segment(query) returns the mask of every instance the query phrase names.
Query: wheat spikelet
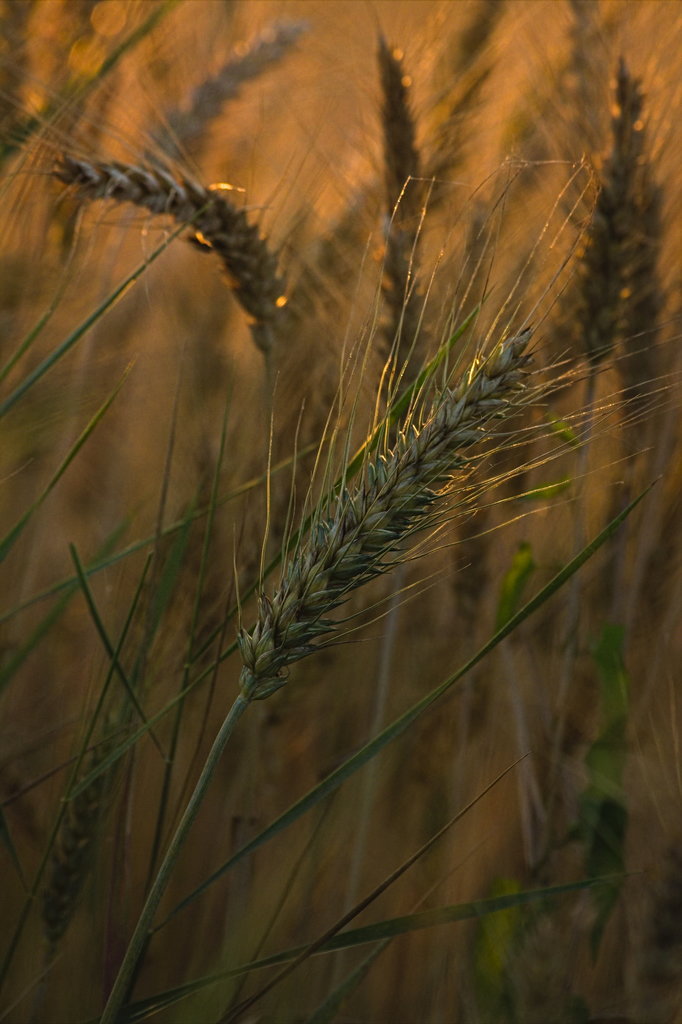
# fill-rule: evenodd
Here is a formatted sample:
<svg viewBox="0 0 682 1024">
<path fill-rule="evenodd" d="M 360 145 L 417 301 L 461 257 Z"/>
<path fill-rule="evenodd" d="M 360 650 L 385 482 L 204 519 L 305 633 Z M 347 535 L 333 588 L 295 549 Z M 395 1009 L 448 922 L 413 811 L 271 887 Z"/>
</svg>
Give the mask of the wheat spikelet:
<svg viewBox="0 0 682 1024">
<path fill-rule="evenodd" d="M 309 27 L 305 21 L 293 22 L 277 22 L 258 34 L 246 44 L 239 48 L 219 70 L 195 89 L 187 109 L 171 111 L 167 116 L 168 133 L 161 143 L 165 150 L 176 157 L 179 149 L 195 150 L 210 123 L 218 117 L 225 103 L 238 97 L 244 84 L 258 77 L 286 56 Z"/>
<path fill-rule="evenodd" d="M 627 330 L 629 298 L 631 294 L 635 251 L 641 231 L 641 179 L 643 135 L 641 118 L 642 95 L 621 59 L 617 77 L 612 122 L 612 148 L 600 175 L 600 189 L 592 220 L 578 266 L 578 295 L 573 315 L 577 331 L 592 364 L 597 364 L 611 352 L 614 346 Z"/>
<path fill-rule="evenodd" d="M 462 452 L 485 435 L 485 425 L 492 417 L 506 413 L 515 402 L 528 356 L 524 354 L 532 332 L 527 328 L 519 336 L 503 341 L 484 362 L 474 365 L 453 390 L 448 389 L 421 420 L 410 417 L 396 437 L 393 448 L 366 461 L 358 484 L 351 491 L 344 488 L 331 514 L 316 516 L 306 540 L 286 567 L 281 583 L 271 598 L 260 594 L 258 622 L 251 632 L 240 630 L 239 643 L 244 665 L 241 676 L 242 695 L 248 700 L 262 699 L 284 684 L 287 666 L 314 651 L 316 639 L 334 628 L 327 615 L 347 598 L 349 593 L 387 570 L 395 553 L 408 536 L 434 523 L 433 504 L 453 473 L 467 463 Z"/>
<path fill-rule="evenodd" d="M 199 242 L 215 250 L 227 270 L 235 297 L 252 319 L 252 331 L 255 342 L 265 354 L 271 350 L 274 339 L 274 330 L 285 303 L 284 286 L 277 270 L 277 259 L 268 249 L 256 226 L 249 223 L 245 214 L 225 197 L 224 188 L 207 188 L 185 177 L 177 179 L 161 168 L 142 167 L 116 162 L 94 162 L 65 155 L 54 172 L 59 181 L 75 186 L 77 196 L 84 200 L 105 199 L 132 203 L 156 214 L 167 214 L 180 223 L 191 223 Z"/>
</svg>

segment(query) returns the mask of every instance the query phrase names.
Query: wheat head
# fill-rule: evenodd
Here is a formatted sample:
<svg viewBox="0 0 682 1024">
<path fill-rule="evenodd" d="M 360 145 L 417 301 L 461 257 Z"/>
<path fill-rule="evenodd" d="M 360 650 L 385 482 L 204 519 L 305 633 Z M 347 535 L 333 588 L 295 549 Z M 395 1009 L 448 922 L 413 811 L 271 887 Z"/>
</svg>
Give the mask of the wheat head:
<svg viewBox="0 0 682 1024">
<path fill-rule="evenodd" d="M 240 630 L 239 642 L 243 663 L 240 683 L 242 695 L 246 700 L 263 699 L 285 684 L 287 666 L 314 651 L 316 639 L 335 628 L 326 616 L 346 599 L 349 593 L 387 570 L 391 558 L 408 536 L 434 523 L 433 506 L 452 474 L 468 462 L 463 452 L 484 436 L 490 419 L 505 414 L 518 403 L 518 391 L 523 388 L 528 343 L 532 332 L 529 328 L 517 336 L 502 341 L 487 359 L 476 362 L 453 389 L 448 389 L 421 420 L 411 417 L 398 433 L 392 448 L 366 460 L 359 483 L 342 491 L 331 514 L 316 517 L 304 542 L 286 567 L 282 580 L 272 597 L 260 594 L 258 620 L 251 632 Z"/>
<path fill-rule="evenodd" d="M 178 222 L 191 224 L 198 242 L 215 250 L 227 271 L 237 301 L 252 319 L 252 333 L 257 346 L 266 353 L 272 349 L 276 325 L 286 303 L 283 282 L 278 273 L 276 256 L 270 252 L 257 227 L 248 221 L 245 213 L 226 198 L 224 186 L 206 187 L 186 177 L 176 178 L 160 167 L 142 167 L 116 162 L 96 162 L 64 155 L 54 172 L 59 181 L 75 187 L 77 196 L 84 200 L 106 199 L 134 204 L 158 215 L 169 215 Z"/>
</svg>

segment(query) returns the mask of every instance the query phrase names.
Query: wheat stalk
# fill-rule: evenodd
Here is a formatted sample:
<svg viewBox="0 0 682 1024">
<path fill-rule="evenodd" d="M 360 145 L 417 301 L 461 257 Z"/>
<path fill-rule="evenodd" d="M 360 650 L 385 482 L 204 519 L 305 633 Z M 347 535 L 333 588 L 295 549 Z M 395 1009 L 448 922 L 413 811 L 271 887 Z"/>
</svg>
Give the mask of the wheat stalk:
<svg viewBox="0 0 682 1024">
<path fill-rule="evenodd" d="M 270 252 L 264 239 L 260 237 L 257 227 L 249 223 L 245 213 L 227 199 L 225 186 L 206 187 L 186 177 L 176 178 L 160 167 L 142 167 L 116 162 L 96 162 L 64 155 L 55 170 L 55 176 L 63 183 L 74 186 L 78 197 L 84 200 L 107 199 L 141 206 L 153 213 L 169 215 L 180 223 L 191 223 L 199 243 L 215 250 L 227 271 L 237 301 L 252 319 L 252 331 L 255 343 L 266 354 L 273 348 L 275 326 L 286 303 L 283 282 L 278 273 L 276 256 Z"/>
<path fill-rule="evenodd" d="M 264 699 L 285 683 L 287 666 L 314 651 L 316 639 L 335 628 L 326 616 L 346 599 L 349 593 L 387 570 L 391 558 L 408 536 L 434 523 L 432 506 L 453 473 L 468 461 L 461 453 L 485 436 L 487 422 L 518 404 L 517 393 L 522 385 L 531 329 L 500 343 L 486 360 L 474 364 L 454 388 L 446 390 L 422 421 L 410 416 L 390 450 L 366 460 L 359 482 L 352 491 L 344 487 L 331 514 L 316 516 L 306 540 L 286 568 L 281 582 L 272 597 L 260 594 L 258 620 L 251 632 L 240 630 L 239 643 L 244 666 L 241 675 L 241 693 L 245 700 Z"/>
</svg>

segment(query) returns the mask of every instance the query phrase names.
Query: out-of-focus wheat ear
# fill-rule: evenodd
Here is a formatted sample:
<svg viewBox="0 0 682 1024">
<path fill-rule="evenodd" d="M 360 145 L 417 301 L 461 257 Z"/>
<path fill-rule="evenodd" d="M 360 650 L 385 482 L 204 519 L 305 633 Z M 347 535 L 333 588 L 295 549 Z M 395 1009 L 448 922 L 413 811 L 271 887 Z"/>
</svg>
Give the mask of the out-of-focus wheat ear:
<svg viewBox="0 0 682 1024">
<path fill-rule="evenodd" d="M 170 111 L 166 117 L 166 131 L 158 141 L 164 151 L 173 157 L 188 153 L 196 157 L 210 125 L 221 113 L 226 102 L 236 99 L 246 83 L 261 76 L 270 68 L 281 61 L 292 51 L 299 39 L 310 28 L 305 21 L 289 22 L 274 22 L 246 43 L 238 47 L 223 66 L 194 90 L 186 109 Z"/>
<path fill-rule="evenodd" d="M 656 374 L 655 359 L 655 344 L 660 328 L 661 313 L 665 302 L 659 272 L 659 261 L 662 236 L 662 190 L 655 180 L 647 151 L 646 128 L 641 116 L 644 98 L 639 80 L 631 78 L 625 63 L 620 61 L 617 84 L 617 106 L 624 111 L 628 111 L 631 157 L 634 166 L 631 199 L 631 211 L 632 223 L 629 238 L 628 280 L 623 293 L 623 358 L 618 361 L 621 377 L 629 397 L 635 397 L 648 391 Z"/>
<path fill-rule="evenodd" d="M 456 384 L 437 399 L 431 408 L 407 417 L 398 430 L 392 447 L 369 455 L 358 479 L 343 489 L 334 503 L 323 502 L 299 547 L 284 568 L 281 580 L 272 596 L 260 593 L 257 621 L 251 632 L 240 630 L 239 645 L 244 665 L 241 676 L 241 694 L 245 701 L 264 699 L 286 683 L 288 666 L 315 651 L 318 640 L 336 629 L 328 614 L 346 601 L 352 592 L 400 563 L 400 551 L 407 538 L 438 523 L 438 498 L 453 485 L 453 475 L 469 466 L 469 447 L 490 436 L 492 421 L 531 399 L 532 391 L 526 384 L 527 347 L 532 333 L 528 328 L 519 335 L 502 341 L 487 358 L 476 360 Z"/>
<path fill-rule="evenodd" d="M 380 35 L 378 47 L 378 58 L 383 96 L 382 109 L 386 209 L 383 293 L 390 314 L 383 328 L 388 353 L 394 354 L 400 368 L 404 367 L 407 380 L 414 378 L 419 360 L 416 352 L 420 312 L 420 297 L 418 289 L 418 239 L 423 201 L 423 191 L 420 176 L 420 160 L 416 142 L 416 127 L 409 100 L 411 80 L 404 67 L 404 54 L 399 50 L 390 48 Z"/>
<path fill-rule="evenodd" d="M 642 96 L 621 59 L 615 86 L 615 102 L 612 114 L 612 146 L 599 175 L 600 187 L 593 215 L 578 262 L 578 286 L 573 313 L 573 321 L 590 362 L 595 366 L 609 355 L 626 331 L 633 267 L 634 250 L 642 227 L 639 204 L 643 134 L 641 120 Z"/>
<path fill-rule="evenodd" d="M 102 815 L 105 809 L 110 787 L 111 772 L 104 772 L 93 780 L 91 784 L 68 802 L 51 853 L 47 880 L 42 899 L 42 916 L 44 933 L 50 945 L 54 948 L 67 930 L 73 918 L 81 892 L 92 866 Z M 83 776 L 94 770 L 103 760 L 111 748 L 111 743 L 105 742 L 97 747 L 86 760 Z"/>
<path fill-rule="evenodd" d="M 120 163 L 93 162 L 67 155 L 62 158 L 54 172 L 59 181 L 74 187 L 76 195 L 83 200 L 105 199 L 138 205 L 157 215 L 168 215 L 178 222 L 190 225 L 200 246 L 216 251 L 228 273 L 232 290 L 238 302 L 250 317 L 252 334 L 257 347 L 267 356 L 272 350 L 280 317 L 286 304 L 284 284 L 278 272 L 278 261 L 255 225 L 249 223 L 245 213 L 228 199 L 229 186 L 206 187 L 186 177 L 176 178 L 163 168 L 137 166 Z"/>
<path fill-rule="evenodd" d="M 442 187 L 456 172 L 464 160 L 471 133 L 463 131 L 463 127 L 476 105 L 483 87 L 493 67 L 494 58 L 488 46 L 505 7 L 505 0 L 478 0 L 467 26 L 458 33 L 452 45 L 448 45 L 442 57 L 438 60 L 437 69 L 446 80 L 446 85 L 438 90 L 432 108 L 428 147 L 429 153 L 423 172 L 425 179 L 435 182 L 430 198 L 430 206 L 437 206 L 450 192 Z"/>
<path fill-rule="evenodd" d="M 571 95 L 571 126 L 583 151 L 596 151 L 600 149 L 603 129 L 602 113 L 604 109 L 603 97 L 607 83 L 608 72 L 599 58 L 600 52 L 606 48 L 599 45 L 599 37 L 602 27 L 599 0 L 569 0 L 572 19 L 569 29 L 570 46 L 569 61 L 566 71 L 567 84 Z"/>
<path fill-rule="evenodd" d="M 654 1024 L 668 1024 L 682 1019 L 682 847 L 677 843 L 667 849 L 662 857 L 656 878 L 650 890 L 646 916 L 633 940 L 635 944 L 631 996 L 631 1018 Z"/>
</svg>

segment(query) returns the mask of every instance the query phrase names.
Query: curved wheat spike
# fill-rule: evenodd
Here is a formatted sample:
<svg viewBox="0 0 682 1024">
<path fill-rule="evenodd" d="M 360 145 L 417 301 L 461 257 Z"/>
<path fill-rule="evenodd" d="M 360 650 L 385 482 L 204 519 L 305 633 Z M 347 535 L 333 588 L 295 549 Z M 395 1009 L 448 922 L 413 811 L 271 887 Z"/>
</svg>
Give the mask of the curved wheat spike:
<svg viewBox="0 0 682 1024">
<path fill-rule="evenodd" d="M 215 250 L 228 273 L 236 299 L 252 320 L 252 332 L 256 345 L 266 354 L 272 350 L 278 321 L 286 302 L 283 279 L 278 275 L 277 258 L 268 248 L 257 227 L 248 221 L 245 212 L 234 205 L 226 196 L 224 186 L 206 187 L 186 177 L 176 178 L 162 168 L 134 166 L 118 162 L 95 162 L 64 155 L 55 170 L 55 176 L 64 183 L 75 187 L 76 195 L 83 200 L 107 199 L 119 202 L 130 202 L 155 214 L 167 214 L 180 223 L 190 223 L 200 243 Z"/>
</svg>

